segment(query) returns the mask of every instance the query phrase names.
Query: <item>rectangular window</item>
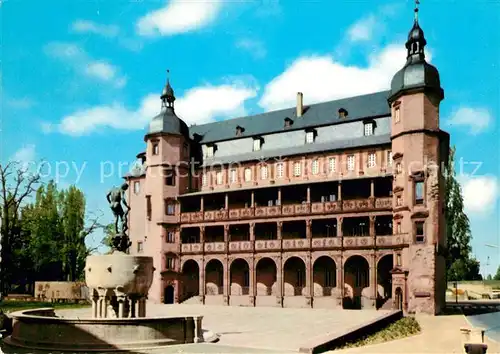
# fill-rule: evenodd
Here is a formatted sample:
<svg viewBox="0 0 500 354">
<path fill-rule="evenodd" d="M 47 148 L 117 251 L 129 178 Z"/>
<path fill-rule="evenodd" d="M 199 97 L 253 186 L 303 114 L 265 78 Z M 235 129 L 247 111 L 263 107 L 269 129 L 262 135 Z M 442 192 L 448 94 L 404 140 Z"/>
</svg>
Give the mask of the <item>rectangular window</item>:
<svg viewBox="0 0 500 354">
<path fill-rule="evenodd" d="M 393 158 L 392 151 L 388 151 L 387 154 L 387 164 L 388 166 L 392 166 Z"/>
<path fill-rule="evenodd" d="M 143 251 L 143 243 L 142 241 L 138 241 L 137 244 L 137 253 L 142 253 Z"/>
<path fill-rule="evenodd" d="M 399 220 L 396 224 L 396 234 L 401 234 L 401 223 Z"/>
<path fill-rule="evenodd" d="M 152 154 L 154 155 L 158 155 L 159 153 L 159 144 L 157 143 L 153 143 L 152 148 Z"/>
<path fill-rule="evenodd" d="M 313 175 L 317 175 L 319 172 L 319 161 L 317 160 L 313 160 L 312 163 L 312 173 Z"/>
<path fill-rule="evenodd" d="M 175 186 L 175 171 L 173 170 L 165 170 L 165 184 L 168 186 Z"/>
<path fill-rule="evenodd" d="M 167 243 L 175 243 L 175 235 L 174 231 L 168 231 L 167 234 Z"/>
<path fill-rule="evenodd" d="M 166 215 L 175 215 L 175 206 L 171 201 L 167 200 L 164 201 L 165 205 L 165 211 Z"/>
<path fill-rule="evenodd" d="M 207 146 L 207 157 L 213 157 L 214 155 L 214 146 Z"/>
<path fill-rule="evenodd" d="M 416 243 L 421 243 L 425 242 L 425 241 L 424 222 L 420 221 L 415 223 L 415 239 Z"/>
<path fill-rule="evenodd" d="M 167 257 L 166 260 L 166 269 L 174 269 L 174 259 L 170 257 Z"/>
<path fill-rule="evenodd" d="M 262 166 L 260 167 L 260 171 L 261 179 L 263 180 L 267 179 L 268 175 L 268 170 L 267 166 Z"/>
<path fill-rule="evenodd" d="M 301 175 L 301 163 L 299 162 L 295 162 L 294 164 L 294 168 L 293 170 L 294 176 L 298 177 L 299 176 Z"/>
<path fill-rule="evenodd" d="M 253 140 L 253 151 L 260 151 L 261 149 L 261 139 L 259 138 Z"/>
<path fill-rule="evenodd" d="M 219 186 L 220 185 L 223 183 L 223 178 L 222 171 L 218 171 L 216 174 L 216 182 Z"/>
<path fill-rule="evenodd" d="M 134 192 L 135 194 L 139 194 L 140 192 L 140 183 L 139 181 L 135 181 L 134 184 Z"/>
<path fill-rule="evenodd" d="M 415 184 L 415 203 L 416 205 L 420 205 L 424 204 L 424 182 L 422 181 L 416 181 Z"/>
<path fill-rule="evenodd" d="M 236 183 L 237 181 L 237 170 L 235 169 L 231 169 L 230 174 L 230 183 Z"/>
<path fill-rule="evenodd" d="M 364 134 L 365 136 L 369 136 L 373 135 L 373 131 L 374 131 L 373 127 L 373 123 L 371 122 L 369 123 L 365 123 L 364 126 Z"/>
<path fill-rule="evenodd" d="M 306 132 L 306 143 L 313 143 L 314 141 L 314 131 L 310 131 Z"/>
<path fill-rule="evenodd" d="M 203 173 L 202 176 L 202 184 L 203 186 L 207 186 L 208 182 L 208 177 L 206 173 Z"/>
<path fill-rule="evenodd" d="M 401 196 L 397 196 L 396 199 L 396 206 L 398 207 L 402 206 L 402 200 Z"/>
<path fill-rule="evenodd" d="M 278 163 L 276 166 L 276 177 L 279 178 L 283 178 L 284 172 L 284 167 L 283 163 Z"/>
<path fill-rule="evenodd" d="M 399 123 L 400 121 L 400 107 L 396 107 L 394 111 L 394 119 L 395 123 Z"/>
<path fill-rule="evenodd" d="M 369 153 L 368 156 L 368 168 L 372 168 L 376 166 L 376 154 L 374 153 Z"/>
<path fill-rule="evenodd" d="M 329 160 L 329 172 L 332 173 L 336 172 L 336 158 L 334 157 L 330 157 Z"/>
<path fill-rule="evenodd" d="M 402 254 L 398 253 L 396 259 L 396 264 L 397 266 L 401 266 L 402 265 L 401 260 L 401 255 Z"/>
<path fill-rule="evenodd" d="M 396 166 L 396 172 L 397 174 L 401 174 L 402 172 L 402 167 L 401 163 L 397 163 Z"/>
<path fill-rule="evenodd" d="M 147 219 L 150 220 L 151 220 L 152 215 L 152 211 L 151 196 L 146 196 L 147 212 Z"/>
<path fill-rule="evenodd" d="M 250 168 L 246 168 L 244 171 L 244 178 L 245 182 L 247 182 L 251 181 L 252 177 L 252 173 Z"/>
<path fill-rule="evenodd" d="M 348 171 L 354 171 L 355 169 L 355 156 L 353 155 L 349 155 L 347 158 L 347 167 Z"/>
</svg>

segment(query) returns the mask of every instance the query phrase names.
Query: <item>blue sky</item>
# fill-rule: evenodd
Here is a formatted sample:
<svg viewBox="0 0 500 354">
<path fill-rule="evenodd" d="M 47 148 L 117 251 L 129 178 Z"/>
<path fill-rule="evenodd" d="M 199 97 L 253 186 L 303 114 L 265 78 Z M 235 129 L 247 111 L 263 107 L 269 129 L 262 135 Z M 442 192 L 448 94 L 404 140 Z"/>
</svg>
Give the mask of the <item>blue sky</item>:
<svg viewBox="0 0 500 354">
<path fill-rule="evenodd" d="M 144 127 L 160 108 L 159 94 L 165 82 L 167 69 L 171 69 L 171 80 L 177 96 L 176 112 L 190 125 L 294 105 L 296 91 L 303 91 L 305 104 L 388 89 L 392 76 L 405 62 L 404 42 L 413 20 L 413 1 L 285 1 L 271 0 L 249 1 L 126 1 L 0 0 L 1 52 L 1 159 L 47 160 L 45 172 L 55 179 L 58 165 L 61 186 L 76 183 L 87 194 L 89 210 L 104 212 L 104 219 L 111 220 L 103 194 L 111 185 L 120 183 L 119 164 L 123 162 L 122 173 L 144 147 Z M 452 144 L 457 145 L 458 170 L 472 227 L 474 252 L 484 266 L 490 256 L 489 274 L 499 265 L 499 250 L 484 244 L 499 245 L 499 129 L 496 121 L 500 110 L 500 3 L 493 1 L 440 1 L 422 0 L 419 22 L 426 33 L 428 58 L 440 71 L 445 98 L 441 106 L 441 127 L 451 133 Z M 102 178 L 102 169 L 108 177 Z"/>
</svg>

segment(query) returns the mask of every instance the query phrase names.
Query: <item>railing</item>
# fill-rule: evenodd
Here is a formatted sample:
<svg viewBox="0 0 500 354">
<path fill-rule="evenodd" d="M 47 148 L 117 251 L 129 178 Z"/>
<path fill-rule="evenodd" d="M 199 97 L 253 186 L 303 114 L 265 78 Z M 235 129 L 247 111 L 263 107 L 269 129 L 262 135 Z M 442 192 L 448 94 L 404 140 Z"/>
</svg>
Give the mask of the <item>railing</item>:
<svg viewBox="0 0 500 354">
<path fill-rule="evenodd" d="M 392 210 L 392 197 L 384 197 L 382 198 L 370 198 L 364 199 L 321 202 L 295 204 L 276 206 L 261 206 L 250 208 L 232 208 L 220 210 L 191 212 L 181 213 L 179 221 L 183 224 L 215 221 L 235 220 L 257 218 L 269 218 L 281 216 L 297 216 L 311 214 L 328 214 L 346 212 L 358 212 L 376 210 Z"/>
<path fill-rule="evenodd" d="M 358 249 L 378 247 L 384 248 L 385 247 L 404 246 L 411 243 L 411 235 L 407 234 L 396 234 L 398 235 L 378 236 L 352 236 L 317 238 L 313 238 L 309 239 L 305 238 L 284 239 L 245 241 L 234 241 L 227 243 L 228 247 L 226 247 L 226 242 L 213 242 L 181 244 L 181 252 L 186 254 L 195 253 L 218 253 L 259 252 L 279 251 L 308 250 L 351 248 Z"/>
</svg>

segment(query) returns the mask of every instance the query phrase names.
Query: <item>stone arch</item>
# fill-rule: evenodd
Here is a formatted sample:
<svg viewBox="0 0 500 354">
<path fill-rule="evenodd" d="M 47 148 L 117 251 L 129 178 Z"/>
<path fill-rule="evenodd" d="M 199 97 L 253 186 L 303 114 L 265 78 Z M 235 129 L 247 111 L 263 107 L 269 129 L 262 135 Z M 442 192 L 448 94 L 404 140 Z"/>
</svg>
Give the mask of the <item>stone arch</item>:
<svg viewBox="0 0 500 354">
<path fill-rule="evenodd" d="M 387 254 L 382 256 L 377 263 L 377 307 L 381 306 L 392 298 L 392 276 L 391 272 L 394 266 L 394 258 L 392 254 Z"/>
<path fill-rule="evenodd" d="M 206 290 L 206 295 L 223 295 L 224 275 L 224 267 L 222 261 L 216 258 L 213 258 L 206 263 L 205 269 L 206 275 L 205 274 Z"/>
<path fill-rule="evenodd" d="M 198 296 L 200 293 L 199 285 L 200 273 L 200 269 L 199 265 L 197 261 L 193 259 L 187 259 L 182 265 L 181 271 L 182 273 L 182 282 L 183 286 L 182 289 L 183 297 L 183 301 L 193 296 Z"/>
<path fill-rule="evenodd" d="M 280 285 L 277 282 L 277 267 L 276 263 L 273 259 L 268 257 L 264 257 L 257 261 L 255 266 L 256 282 L 256 290 L 258 296 L 268 296 L 276 293 L 276 287 Z"/>
<path fill-rule="evenodd" d="M 306 266 L 304 261 L 301 257 L 293 256 L 287 259 L 284 263 L 283 268 L 284 279 L 283 280 L 284 292 L 284 296 L 301 296 L 305 290 L 306 282 Z"/>
<path fill-rule="evenodd" d="M 344 266 L 344 285 L 345 289 L 344 294 L 344 308 L 361 309 L 362 301 L 362 293 L 363 289 L 368 288 L 370 284 L 369 275 L 369 263 L 365 257 L 358 255 L 353 255 L 346 259 Z"/>
<path fill-rule="evenodd" d="M 332 296 L 332 291 L 336 286 L 337 281 L 336 276 L 336 263 L 330 256 L 324 255 L 319 257 L 314 261 L 313 268 L 313 282 L 314 296 Z"/>
<path fill-rule="evenodd" d="M 246 259 L 241 258 L 237 258 L 232 261 L 230 265 L 230 295 L 249 295 L 250 279 L 250 268 L 248 263 Z"/>
</svg>

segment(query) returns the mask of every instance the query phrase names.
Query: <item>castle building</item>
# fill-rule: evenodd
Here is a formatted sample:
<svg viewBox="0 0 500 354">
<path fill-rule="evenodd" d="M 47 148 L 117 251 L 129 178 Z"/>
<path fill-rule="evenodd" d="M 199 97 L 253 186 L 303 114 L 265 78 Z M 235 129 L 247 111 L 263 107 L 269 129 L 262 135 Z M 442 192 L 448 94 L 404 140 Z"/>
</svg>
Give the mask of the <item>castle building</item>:
<svg viewBox="0 0 500 354">
<path fill-rule="evenodd" d="M 407 61 L 403 68 L 394 75 L 390 90 L 305 106 L 302 93 L 298 93 L 296 107 L 239 118 L 188 127 L 174 112 L 175 94 L 168 80 L 161 96 L 162 111 L 151 121 L 145 138 L 146 150 L 138 155 L 139 167 L 125 177 L 129 184 L 131 254 L 152 255 L 157 270 L 149 295 L 150 300 L 167 303 L 184 302 L 238 306 L 311 307 L 315 308 L 402 309 L 408 313 L 439 313 L 445 304 L 445 256 L 444 182 L 441 169 L 448 159 L 449 135 L 439 128 L 439 106 L 444 97 L 438 71 L 424 60 L 426 41 L 415 9 L 415 22 L 406 41 Z"/>
</svg>

